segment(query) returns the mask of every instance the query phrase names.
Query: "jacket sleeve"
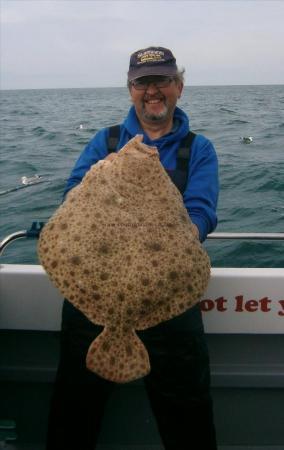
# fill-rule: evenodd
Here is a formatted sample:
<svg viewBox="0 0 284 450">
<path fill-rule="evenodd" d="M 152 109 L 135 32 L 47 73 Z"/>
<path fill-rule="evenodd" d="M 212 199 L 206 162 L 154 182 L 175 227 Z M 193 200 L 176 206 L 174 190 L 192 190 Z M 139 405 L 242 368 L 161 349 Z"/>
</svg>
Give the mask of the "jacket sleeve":
<svg viewBox="0 0 284 450">
<path fill-rule="evenodd" d="M 186 189 L 184 193 L 184 203 L 187 210 L 192 221 L 198 228 L 201 242 L 205 240 L 208 234 L 212 232 L 217 227 L 217 216 L 216 211 L 219 191 L 218 166 L 217 156 L 214 148 L 211 142 L 202 135 L 197 135 L 194 140 L 192 146 L 189 170 L 189 175 Z"/>
<path fill-rule="evenodd" d="M 64 192 L 63 197 L 64 199 L 68 192 L 78 184 L 80 183 L 86 173 L 91 167 L 94 164 L 98 161 L 105 158 L 108 153 L 107 144 L 108 132 L 108 128 L 103 128 L 105 129 L 100 130 L 87 145 L 79 157 L 67 181 Z"/>
</svg>

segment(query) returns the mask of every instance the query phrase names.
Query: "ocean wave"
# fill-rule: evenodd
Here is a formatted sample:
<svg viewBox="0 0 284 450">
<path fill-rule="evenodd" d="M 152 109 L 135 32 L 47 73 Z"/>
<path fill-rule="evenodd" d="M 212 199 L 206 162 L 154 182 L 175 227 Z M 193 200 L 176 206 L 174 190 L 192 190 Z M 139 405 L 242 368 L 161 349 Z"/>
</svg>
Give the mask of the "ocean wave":
<svg viewBox="0 0 284 450">
<path fill-rule="evenodd" d="M 259 193 L 270 191 L 277 192 L 284 192 L 284 186 L 283 175 L 281 178 L 277 179 L 274 177 L 273 177 L 270 179 L 262 181 L 259 182 L 255 187 Z"/>
<path fill-rule="evenodd" d="M 40 126 L 38 126 L 34 128 L 31 131 L 34 135 L 38 137 L 41 136 L 46 133 L 47 130 L 44 128 Z"/>
<path fill-rule="evenodd" d="M 21 116 L 32 116 L 41 114 L 39 112 L 34 110 L 35 109 L 30 110 L 26 109 L 25 110 L 21 109 L 15 109 L 17 110 L 13 110 L 10 112 L 12 115 Z"/>
<path fill-rule="evenodd" d="M 224 112 L 231 114 L 237 114 L 237 111 L 229 109 L 224 107 L 220 107 L 219 110 L 219 111 Z"/>
<path fill-rule="evenodd" d="M 59 135 L 55 132 L 48 132 L 45 137 L 47 140 L 53 140 L 57 138 L 58 136 Z"/>
<path fill-rule="evenodd" d="M 228 125 L 239 125 L 248 124 L 249 122 L 245 120 L 239 119 L 235 119 L 231 120 L 225 123 Z"/>
</svg>

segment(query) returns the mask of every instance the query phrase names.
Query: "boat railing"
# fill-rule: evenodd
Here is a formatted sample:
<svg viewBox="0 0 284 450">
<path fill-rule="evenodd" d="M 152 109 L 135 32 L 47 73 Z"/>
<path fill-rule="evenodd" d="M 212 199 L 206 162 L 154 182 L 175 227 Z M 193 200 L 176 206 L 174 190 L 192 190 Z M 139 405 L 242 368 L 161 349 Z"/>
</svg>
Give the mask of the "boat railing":
<svg viewBox="0 0 284 450">
<path fill-rule="evenodd" d="M 284 232 L 272 233 L 258 233 L 242 232 L 238 233 L 230 232 L 216 232 L 208 235 L 206 239 L 213 240 L 269 240 L 267 241 L 284 240 Z M 27 230 L 22 230 L 11 234 L 5 237 L 0 243 L 0 256 L 4 250 L 9 244 L 15 240 L 22 238 L 27 238 L 38 239 L 39 235 L 45 224 L 44 222 L 33 222 L 31 228 Z"/>
<path fill-rule="evenodd" d="M 33 239 L 38 238 L 42 229 L 45 224 L 44 222 L 33 222 L 31 228 L 27 230 L 24 230 L 18 231 L 7 236 L 0 242 L 0 255 L 2 254 L 4 250 L 9 244 L 15 240 L 22 238 L 31 238 Z"/>
<path fill-rule="evenodd" d="M 212 233 L 207 236 L 207 239 L 213 240 L 217 239 L 242 240 L 284 240 L 284 233 L 278 232 L 280 233 L 254 233 L 242 232 L 238 233 L 228 232 L 215 232 L 217 233 Z"/>
</svg>

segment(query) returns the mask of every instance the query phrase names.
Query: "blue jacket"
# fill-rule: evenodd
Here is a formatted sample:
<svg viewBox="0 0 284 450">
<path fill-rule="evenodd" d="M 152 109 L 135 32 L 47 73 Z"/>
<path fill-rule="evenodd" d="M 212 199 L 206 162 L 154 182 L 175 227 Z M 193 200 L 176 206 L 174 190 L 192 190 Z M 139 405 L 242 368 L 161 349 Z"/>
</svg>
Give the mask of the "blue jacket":
<svg viewBox="0 0 284 450">
<path fill-rule="evenodd" d="M 198 227 L 200 235 L 200 240 L 204 241 L 207 235 L 214 230 L 217 224 L 216 210 L 219 190 L 218 175 L 218 165 L 216 153 L 212 144 L 208 139 L 201 135 L 197 135 L 192 143 L 191 156 L 189 164 L 189 175 L 186 189 L 183 195 L 184 204 L 193 223 Z M 132 105 L 125 120 L 121 125 L 120 140 L 119 139 L 118 149 L 122 148 L 129 140 L 137 134 L 144 134 L 143 143 L 157 147 L 162 165 L 167 169 L 174 170 L 176 167 L 176 157 L 181 139 L 185 137 L 189 130 L 189 120 L 186 114 L 180 109 L 176 108 L 174 114 L 174 126 L 171 132 L 155 140 L 151 140 L 145 133 L 141 127 L 134 108 Z M 109 131 L 108 127 L 100 130 L 88 144 L 80 156 L 75 165 L 67 182 L 64 195 L 81 181 L 86 172 L 99 160 L 104 159 L 108 154 L 107 142 Z"/>
</svg>

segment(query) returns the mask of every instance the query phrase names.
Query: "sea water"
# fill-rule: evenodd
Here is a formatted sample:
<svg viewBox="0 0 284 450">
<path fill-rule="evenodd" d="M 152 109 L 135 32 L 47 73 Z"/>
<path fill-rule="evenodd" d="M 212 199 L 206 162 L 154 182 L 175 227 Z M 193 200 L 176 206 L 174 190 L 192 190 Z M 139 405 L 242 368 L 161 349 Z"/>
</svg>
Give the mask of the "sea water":
<svg viewBox="0 0 284 450">
<path fill-rule="evenodd" d="M 76 160 L 87 143 L 100 128 L 119 123 L 124 119 L 131 104 L 127 88 L 92 88 L 82 89 L 18 90 L 1 92 L 0 130 L 1 134 L 0 162 L 0 240 L 16 231 L 29 229 L 33 221 L 46 222 L 60 204 L 65 183 Z M 284 232 L 284 85 L 265 86 L 237 86 L 185 87 L 179 106 L 189 115 L 192 132 L 203 134 L 213 142 L 219 159 L 220 181 L 220 192 L 218 208 L 218 231 L 235 232 Z M 205 245 L 214 267 L 284 267 L 284 241 L 219 241 L 206 241 Z M 37 264 L 36 240 L 22 239 L 11 243 L 5 250 L 0 260 L 2 263 Z M 32 182 L 23 184 L 23 176 Z"/>
</svg>

